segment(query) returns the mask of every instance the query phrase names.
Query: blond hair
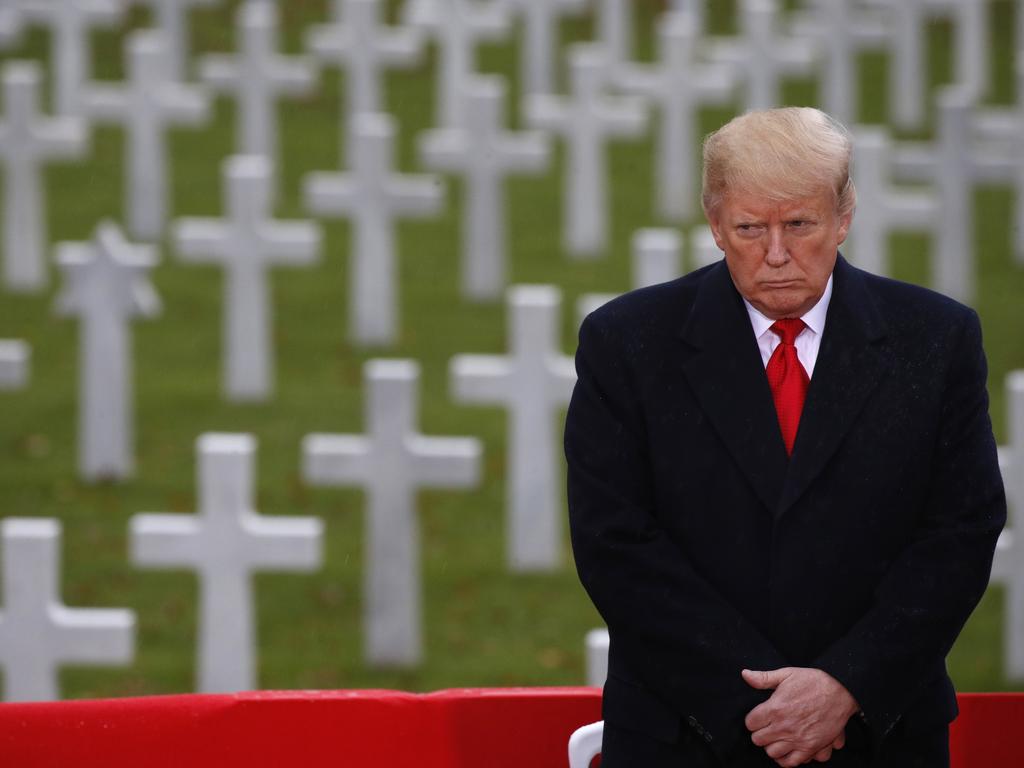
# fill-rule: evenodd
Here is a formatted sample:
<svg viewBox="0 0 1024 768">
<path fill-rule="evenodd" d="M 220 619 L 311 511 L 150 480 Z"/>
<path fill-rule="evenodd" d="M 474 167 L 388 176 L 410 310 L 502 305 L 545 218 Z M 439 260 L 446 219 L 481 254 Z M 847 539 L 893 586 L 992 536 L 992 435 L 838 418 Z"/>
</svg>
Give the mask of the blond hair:
<svg viewBox="0 0 1024 768">
<path fill-rule="evenodd" d="M 838 121 L 820 110 L 804 107 L 785 107 L 748 113 L 737 117 L 706 137 L 703 146 L 702 202 L 706 214 L 711 214 L 725 195 L 732 191 L 760 194 L 774 200 L 798 199 L 817 195 L 826 190 L 834 191 L 839 215 L 851 214 L 856 207 L 856 192 L 850 173 L 852 139 L 846 128 Z"/>
</svg>

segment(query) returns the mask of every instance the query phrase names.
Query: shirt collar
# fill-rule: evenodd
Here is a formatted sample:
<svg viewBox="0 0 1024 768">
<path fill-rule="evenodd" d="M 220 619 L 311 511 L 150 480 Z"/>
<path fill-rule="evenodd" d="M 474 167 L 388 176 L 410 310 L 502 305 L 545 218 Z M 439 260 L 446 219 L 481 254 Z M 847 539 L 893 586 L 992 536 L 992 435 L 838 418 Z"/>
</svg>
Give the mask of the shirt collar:
<svg viewBox="0 0 1024 768">
<path fill-rule="evenodd" d="M 833 277 L 830 275 L 823 293 L 818 302 L 801 317 L 807 327 L 817 335 L 821 335 L 824 330 L 827 312 L 833 288 Z M 748 301 L 744 297 L 743 301 L 748 313 L 756 339 L 760 337 L 769 330 L 774 321 L 761 313 Z"/>
</svg>

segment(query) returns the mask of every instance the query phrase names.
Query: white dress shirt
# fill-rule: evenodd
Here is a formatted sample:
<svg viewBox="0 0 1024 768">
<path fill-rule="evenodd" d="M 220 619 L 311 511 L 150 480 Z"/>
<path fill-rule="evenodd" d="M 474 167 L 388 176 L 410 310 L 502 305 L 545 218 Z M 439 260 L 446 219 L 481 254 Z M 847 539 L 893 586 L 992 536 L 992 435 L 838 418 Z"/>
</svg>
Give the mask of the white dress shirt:
<svg viewBox="0 0 1024 768">
<path fill-rule="evenodd" d="M 825 326 L 827 311 L 832 291 L 833 281 L 830 275 L 823 295 L 817 303 L 801 317 L 807 327 L 796 337 L 795 344 L 799 359 L 809 378 L 813 376 L 813 372 Z M 769 329 L 775 320 L 764 316 L 744 298 L 744 303 L 748 313 L 763 362 L 766 367 L 773 352 L 780 342 L 780 337 Z"/>
</svg>

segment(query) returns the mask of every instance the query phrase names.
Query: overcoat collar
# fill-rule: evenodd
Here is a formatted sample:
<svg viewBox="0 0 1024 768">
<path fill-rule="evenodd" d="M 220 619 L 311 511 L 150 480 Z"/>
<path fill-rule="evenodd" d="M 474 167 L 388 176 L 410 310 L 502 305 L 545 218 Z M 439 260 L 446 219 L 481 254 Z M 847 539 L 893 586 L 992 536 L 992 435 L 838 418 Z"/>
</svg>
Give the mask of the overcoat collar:
<svg viewBox="0 0 1024 768">
<path fill-rule="evenodd" d="M 868 396 L 887 369 L 888 350 L 883 342 L 887 330 L 861 274 L 839 256 L 833 273 L 834 284 L 824 333 L 791 458 L 787 457 L 764 368 L 745 308 L 723 261 L 710 270 L 699 289 L 680 335 L 696 351 L 683 361 L 683 369 L 705 413 L 760 499 L 778 517 L 794 504 L 825 467 L 858 416 Z"/>
</svg>

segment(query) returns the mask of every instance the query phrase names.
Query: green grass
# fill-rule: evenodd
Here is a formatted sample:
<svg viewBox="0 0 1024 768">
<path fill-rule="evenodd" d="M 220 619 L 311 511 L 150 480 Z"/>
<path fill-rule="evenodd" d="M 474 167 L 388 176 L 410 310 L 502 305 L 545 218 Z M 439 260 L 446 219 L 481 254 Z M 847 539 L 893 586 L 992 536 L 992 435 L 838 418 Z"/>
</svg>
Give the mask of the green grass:
<svg viewBox="0 0 1024 768">
<path fill-rule="evenodd" d="M 324 569 L 312 574 L 261 574 L 254 580 L 259 636 L 259 686 L 270 688 L 392 687 L 418 691 L 457 686 L 577 684 L 583 680 L 582 636 L 600 621 L 575 577 L 567 544 L 564 569 L 549 575 L 513 575 L 504 567 L 504 477 L 506 416 L 501 409 L 461 406 L 448 398 L 447 361 L 456 353 L 506 351 L 504 304 L 467 304 L 458 294 L 460 184 L 451 178 L 448 211 L 437 219 L 401 223 L 398 235 L 401 276 L 401 338 L 394 347 L 361 349 L 347 341 L 348 224 L 325 220 L 322 260 L 315 268 L 273 273 L 277 392 L 268 404 L 226 403 L 220 395 L 221 271 L 182 265 L 167 242 L 153 279 L 166 307 L 161 318 L 134 324 L 138 474 L 130 483 L 87 485 L 76 480 L 77 323 L 51 315 L 58 275 L 43 296 L 0 295 L 0 338 L 26 338 L 33 346 L 32 387 L 0 396 L 0 515 L 57 517 L 64 524 L 63 595 L 69 606 L 130 607 L 139 615 L 137 662 L 125 669 L 67 669 L 61 679 L 68 698 L 186 692 L 193 688 L 197 581 L 189 572 L 139 571 L 127 559 L 127 526 L 131 515 L 145 511 L 194 512 L 194 443 L 206 431 L 249 431 L 259 439 L 257 507 L 265 515 L 314 515 L 326 521 Z M 422 369 L 420 428 L 426 434 L 479 436 L 485 445 L 483 484 L 471 491 L 425 491 L 419 495 L 424 573 L 426 663 L 412 672 L 371 670 L 362 664 L 361 618 L 362 492 L 311 487 L 299 473 L 300 439 L 311 431 L 362 433 L 362 364 L 379 356 L 416 358 Z M 618 142 L 611 148 L 611 242 L 602 260 L 572 262 L 561 253 L 561 148 L 548 174 L 514 177 L 508 184 L 510 270 L 514 282 L 553 283 L 563 290 L 563 349 L 575 349 L 575 301 L 580 294 L 629 288 L 629 238 L 635 228 L 659 224 L 652 208 L 652 142 Z M 1024 268 L 1013 264 L 1010 244 L 1012 192 L 993 186 L 976 191 L 976 255 L 980 272 L 978 300 L 991 368 L 992 414 L 998 438 L 1005 438 L 1004 376 L 1024 364 Z M 122 136 L 119 128 L 97 128 L 88 161 L 51 167 L 47 175 L 52 240 L 85 240 L 102 217 L 122 218 Z M 278 217 L 302 217 L 301 180 L 310 171 L 340 167 L 338 121 L 342 78 L 328 71 L 314 94 L 281 106 L 282 165 Z M 221 210 L 221 164 L 234 145 L 233 105 L 222 99 L 209 126 L 171 132 L 174 215 L 218 215 Z M 1002 592 L 993 588 L 970 621 L 949 662 L 961 690 L 1002 690 L 1016 685 L 1001 676 Z M 416 138 L 433 123 L 434 55 L 421 67 L 387 75 L 387 104 L 401 126 L 396 154 L 402 170 L 417 171 Z M 1012 3 L 993 0 L 991 102 L 1012 101 Z M 861 57 L 861 119 L 885 122 L 887 55 L 870 52 Z M 193 43 L 198 52 L 223 50 L 232 43 L 232 4 L 193 13 Z M 918 282 L 927 280 L 927 237 L 894 236 L 892 262 L 896 276 Z M 327 17 L 324 0 L 289 0 L 284 7 L 283 45 L 299 52 L 304 28 Z M 97 78 L 120 78 L 123 31 L 97 31 L 93 41 Z M 937 21 L 927 30 L 932 85 L 950 78 L 949 25 Z M 517 78 L 517 54 L 511 44 L 488 44 L 479 52 L 480 69 Z M 664 2 L 638 0 L 637 38 L 642 57 L 651 56 L 651 21 Z M 1 58 L 48 58 L 47 35 L 34 29 Z M 715 3 L 708 22 L 719 35 L 732 32 L 734 3 Z M 564 42 L 588 38 L 594 20 L 583 16 L 565 20 L 561 29 Z M 787 101 L 811 103 L 817 84 L 803 79 L 786 84 Z M 727 108 L 702 112 L 701 132 L 711 130 L 734 113 Z M 134 10 L 127 26 L 144 25 L 145 13 Z"/>
</svg>

